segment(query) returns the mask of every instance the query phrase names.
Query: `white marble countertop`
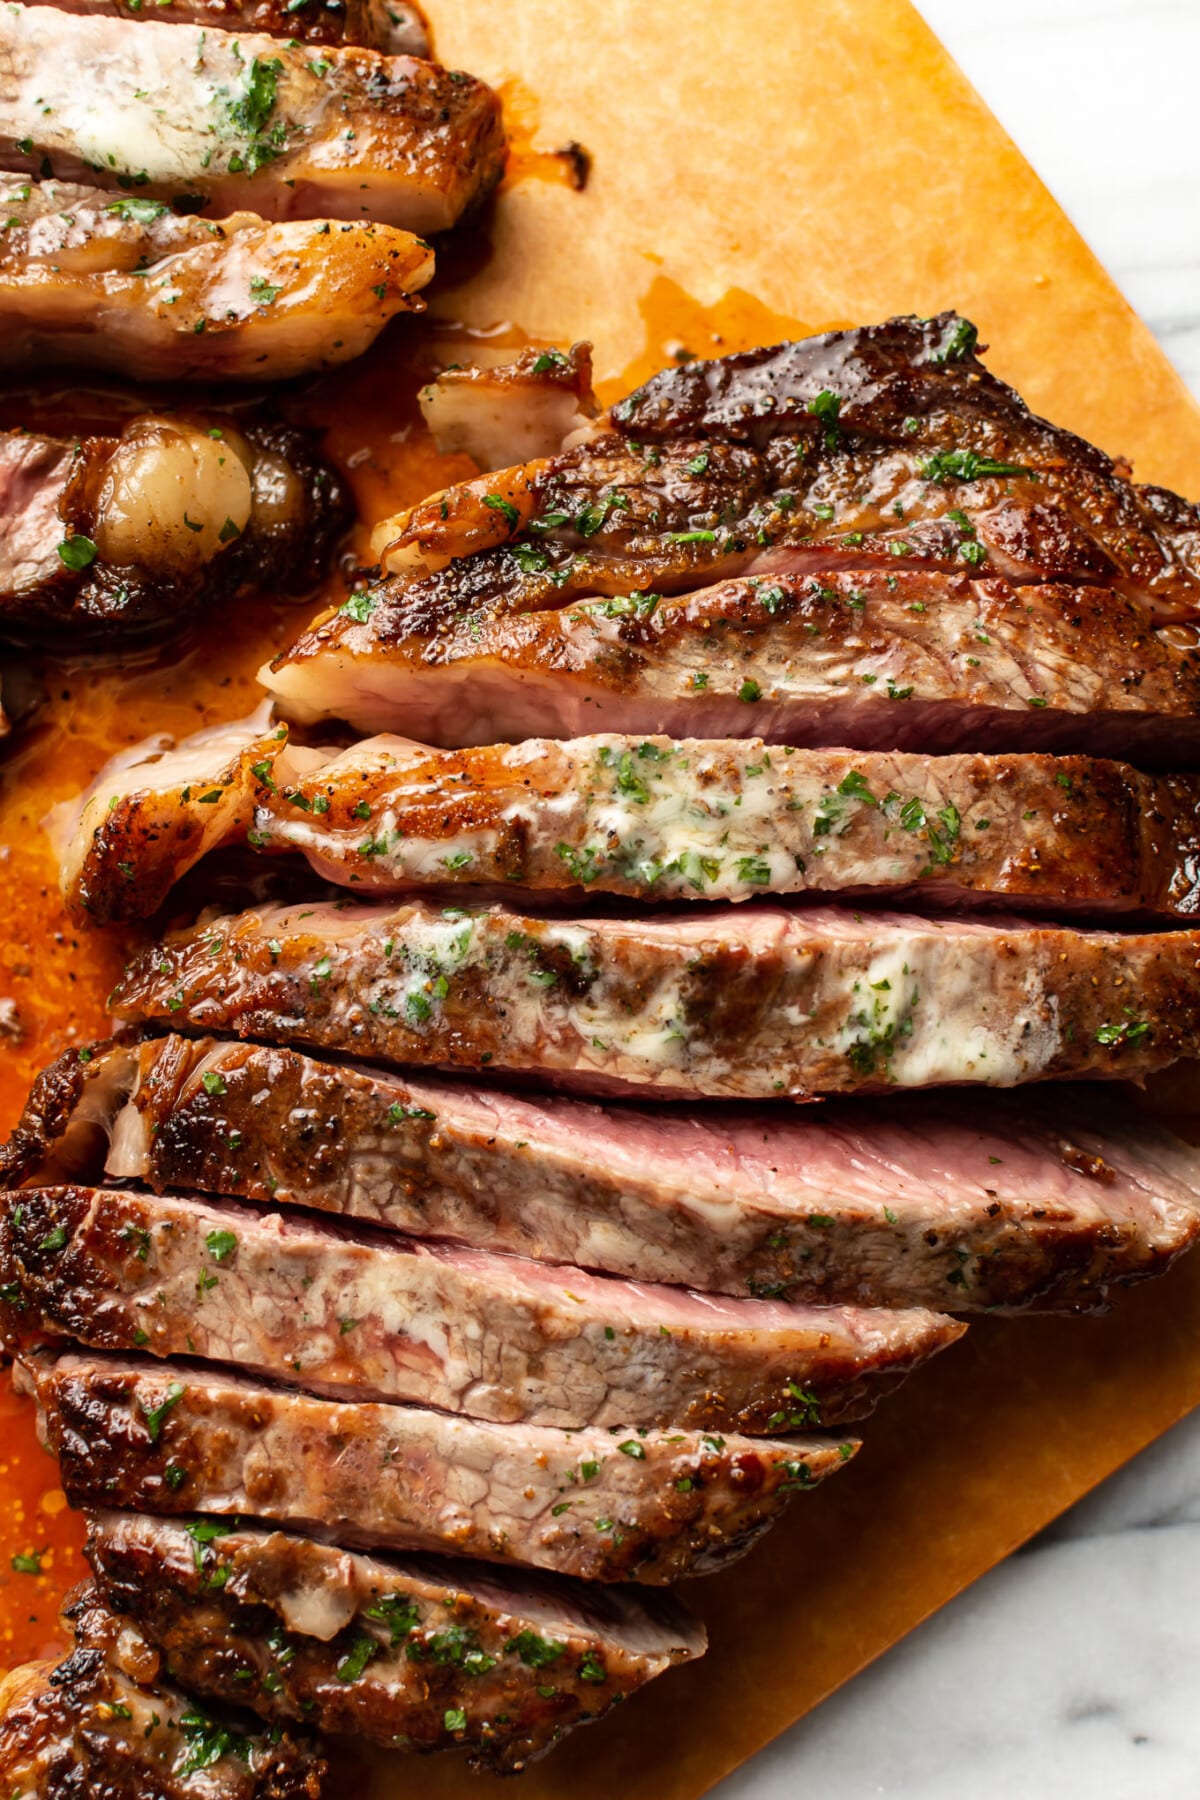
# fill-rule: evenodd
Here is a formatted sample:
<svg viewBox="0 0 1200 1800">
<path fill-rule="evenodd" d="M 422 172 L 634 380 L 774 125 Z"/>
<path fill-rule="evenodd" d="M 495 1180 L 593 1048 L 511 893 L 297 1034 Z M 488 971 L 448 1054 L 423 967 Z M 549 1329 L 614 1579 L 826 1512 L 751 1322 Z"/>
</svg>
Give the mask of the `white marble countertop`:
<svg viewBox="0 0 1200 1800">
<path fill-rule="evenodd" d="M 1196 1800 L 1200 1781 L 1200 1410 L 1008 1562 L 994 1571 L 716 1790 L 721 1800 L 788 1800 L 812 1793 L 834 1800 L 1082 1800 Z M 915 1 L 1200 396 L 1200 154 L 1196 86 L 1200 65 L 1200 0 L 1006 0 L 995 8 L 949 0 Z"/>
</svg>

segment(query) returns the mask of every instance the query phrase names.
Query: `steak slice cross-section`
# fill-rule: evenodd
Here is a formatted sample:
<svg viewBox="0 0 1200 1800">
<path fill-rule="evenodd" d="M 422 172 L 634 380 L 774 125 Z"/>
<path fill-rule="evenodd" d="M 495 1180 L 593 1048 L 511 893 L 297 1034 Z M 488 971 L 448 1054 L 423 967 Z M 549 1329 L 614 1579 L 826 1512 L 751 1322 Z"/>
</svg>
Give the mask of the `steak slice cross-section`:
<svg viewBox="0 0 1200 1800">
<path fill-rule="evenodd" d="M 175 933 L 133 959 L 111 998 L 117 1016 L 327 1048 L 403 1064 L 521 1073 L 585 1091 L 758 1099 L 950 1084 L 1002 1087 L 1043 1079 L 1138 1076 L 1200 1047 L 1200 934 L 1188 930 L 1129 936 L 1004 919 L 924 919 L 898 914 L 745 906 L 641 917 L 534 917 L 498 906 L 441 911 L 423 903 L 370 907 L 337 904 L 262 907 Z"/>
<path fill-rule="evenodd" d="M 45 1662 L 20 1666 L 0 1681 L 0 1787 L 11 1800 L 318 1800 L 326 1790 L 327 1763 L 311 1742 L 286 1730 L 268 1733 L 242 1712 L 207 1711 L 159 1673 L 160 1657 L 131 1624 L 113 1612 L 95 1586 L 77 1588 L 64 1603 L 63 1620 L 74 1637 L 74 1651 L 57 1668 Z"/>
<path fill-rule="evenodd" d="M 9 171 L 135 191 L 138 201 L 170 202 L 182 195 L 211 215 L 247 208 L 270 220 L 375 221 L 425 235 L 447 229 L 493 186 L 503 167 L 505 149 L 498 95 L 477 79 L 419 58 L 348 46 L 327 46 L 318 56 L 294 38 L 85 13 L 70 15 L 53 6 L 12 4 L 0 16 L 0 55 L 7 77 L 0 93 L 0 166 Z M 86 83 L 71 74 L 81 65 L 89 69 Z"/>
<path fill-rule="evenodd" d="M 659 1430 L 617 1432 L 492 1425 L 407 1406 L 334 1402 L 271 1387 L 202 1366 L 40 1355 L 18 1362 L 15 1377 L 36 1392 L 47 1444 L 58 1456 L 63 1486 L 72 1504 L 137 1510 L 178 1517 L 198 1512 L 270 1521 L 350 1547 L 448 1552 L 609 1582 L 633 1579 L 656 1586 L 715 1569 L 742 1555 L 783 1509 L 792 1493 L 808 1488 L 849 1461 L 856 1444 L 802 1436 L 783 1440 Z M 801 1395 L 783 1426 L 802 1430 L 810 1409 Z"/>
<path fill-rule="evenodd" d="M 204 600 L 220 602 L 253 583 L 304 593 L 323 576 L 334 543 L 348 522 L 348 497 L 332 467 L 321 460 L 303 433 L 264 421 L 219 414 L 164 417 L 141 413 L 112 435 L 68 439 L 15 431 L 0 432 L 0 618 L 6 626 L 39 633 L 69 627 L 75 636 L 177 622 Z M 82 567 L 76 551 L 91 559 Z"/>
<path fill-rule="evenodd" d="M 64 1334 L 96 1348 L 204 1357 L 331 1397 L 414 1402 L 468 1417 L 566 1428 L 656 1426 L 758 1433 L 777 1429 L 801 1390 L 813 1420 L 832 1425 L 868 1413 L 881 1392 L 961 1334 L 963 1326 L 923 1310 L 818 1307 L 754 1298 L 731 1299 L 589 1274 L 580 1269 L 447 1245 L 423 1244 L 290 1213 L 106 1188 L 20 1189 L 0 1218 L 0 1314 L 9 1335 Z"/>
<path fill-rule="evenodd" d="M 0 176 L 0 206 L 7 226 L 0 240 L 0 366 L 22 372 L 42 362 L 137 370 L 143 380 L 277 380 L 340 364 L 364 352 L 392 315 L 424 305 L 415 295 L 433 276 L 434 253 L 421 240 L 386 224 L 296 221 L 273 224 L 245 209 L 217 221 L 176 214 L 163 202 L 112 194 L 77 183 Z"/>
<path fill-rule="evenodd" d="M 1157 626 L 1135 602 L 1095 586 L 1027 586 L 936 571 L 840 573 L 824 569 L 808 575 L 732 580 L 675 597 L 637 593 L 492 619 L 473 612 L 432 634 L 411 628 L 412 593 L 353 605 L 300 638 L 263 677 L 291 718 L 343 717 L 363 732 L 396 731 L 426 744 L 456 746 L 605 732 L 715 738 L 753 734 L 776 744 L 922 752 L 1086 752 L 1172 769 L 1200 767 L 1200 660 L 1192 627 Z"/>
<path fill-rule="evenodd" d="M 519 1770 L 578 1725 L 594 1720 L 669 1668 L 704 1654 L 705 1631 L 666 1594 L 571 1584 L 528 1572 L 513 1580 L 501 1571 L 450 1559 L 368 1557 L 288 1534 L 241 1527 L 208 1518 L 191 1523 L 103 1511 L 89 1517 L 87 1557 L 107 1596 L 168 1659 L 176 1677 L 197 1694 L 253 1707 L 261 1715 L 416 1751 L 467 1745 L 473 1761 L 505 1771 Z"/>
<path fill-rule="evenodd" d="M 1001 904 L 1057 913 L 1169 918 L 1200 912 L 1200 776 L 1152 776 L 1113 762 L 1077 757 L 902 754 L 769 746 L 758 738 L 707 740 L 606 735 L 446 752 L 384 735 L 338 753 L 282 743 L 285 729 L 245 759 L 246 789 L 255 802 L 221 817 L 222 838 L 197 827 L 197 801 L 229 773 L 209 731 L 179 745 L 172 757 L 120 758 L 95 777 L 62 870 L 69 905 L 97 921 L 151 913 L 174 881 L 217 841 L 303 855 L 319 876 L 362 894 L 469 888 L 474 899 L 502 894 L 511 905 L 548 893 L 567 903 L 587 893 L 620 894 L 657 902 L 762 898 L 765 894 L 911 898 L 936 906 L 978 908 Z"/>
<path fill-rule="evenodd" d="M 1085 1308 L 1103 1303 L 1107 1285 L 1163 1272 L 1200 1231 L 1200 1168 L 1195 1151 L 1103 1089 L 977 1095 L 970 1110 L 935 1097 L 837 1103 L 793 1115 L 726 1107 L 720 1116 L 587 1103 L 328 1063 L 282 1047 L 173 1036 L 68 1051 L 38 1077 L 15 1135 L 0 1155 L 0 1184 L 14 1186 L 109 1178 L 298 1205 L 401 1232 L 730 1295 L 786 1295 L 808 1301 L 947 1309 Z"/>
</svg>

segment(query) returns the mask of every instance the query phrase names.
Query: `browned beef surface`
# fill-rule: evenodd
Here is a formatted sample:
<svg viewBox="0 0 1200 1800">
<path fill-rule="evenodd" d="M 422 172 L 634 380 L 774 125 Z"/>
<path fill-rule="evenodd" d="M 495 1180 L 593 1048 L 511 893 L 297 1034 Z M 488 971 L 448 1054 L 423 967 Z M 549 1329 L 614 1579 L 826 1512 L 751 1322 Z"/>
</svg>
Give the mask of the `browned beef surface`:
<svg viewBox="0 0 1200 1800">
<path fill-rule="evenodd" d="M 349 522 L 349 502 L 343 483 L 306 434 L 287 426 L 214 414 L 201 417 L 131 420 L 122 435 L 58 439 L 20 432 L 0 433 L 0 625 L 25 632 L 98 632 L 173 623 L 202 605 L 223 603 L 249 585 L 298 594 L 313 588 L 326 571 L 332 549 Z M 203 482 L 220 489 L 226 466 L 247 469 L 250 514 L 242 524 L 205 513 Z M 212 467 L 198 475 L 200 505 L 180 474 L 180 457 L 192 463 L 189 440 L 194 434 Z M 135 500 L 134 488 L 163 456 L 164 440 L 170 440 L 171 469 L 158 476 L 154 500 Z M 114 497 L 114 478 L 120 482 L 125 504 L 146 512 L 140 532 L 124 529 Z M 137 557 L 126 554 L 126 539 L 138 536 Z M 181 497 L 172 512 L 172 478 Z"/>
<path fill-rule="evenodd" d="M 524 1572 L 517 1580 L 481 1565 L 434 1558 L 365 1556 L 278 1531 L 267 1532 L 212 1518 L 181 1521 L 102 1511 L 90 1516 L 87 1556 L 110 1601 L 139 1626 L 191 1692 L 255 1708 L 263 1717 L 371 1739 L 385 1746 L 425 1751 L 466 1745 L 474 1762 L 505 1771 L 519 1770 L 577 1726 L 598 1718 L 661 1673 L 704 1653 L 705 1632 L 672 1598 L 642 1589 L 586 1587 Z"/>
<path fill-rule="evenodd" d="M 1133 1077 L 1195 1052 L 1200 1041 L 1200 936 L 1190 931 L 1129 935 L 994 918 L 922 919 L 907 915 L 806 908 L 784 911 L 748 905 L 638 916 L 535 917 L 502 907 L 441 909 L 422 903 L 369 907 L 338 903 L 262 907 L 173 934 L 133 959 L 111 998 L 117 1017 L 326 1048 L 402 1064 L 517 1073 L 595 1093 L 766 1099 L 954 1084 L 1001 1087 L 1045 1079 Z"/>
<path fill-rule="evenodd" d="M 115 1615 L 96 1588 L 79 1588 L 67 1600 L 63 1620 L 71 1627 L 76 1647 L 62 1665 L 24 1664 L 0 1682 L 0 1783 L 8 1800 L 317 1800 L 325 1790 L 326 1763 L 310 1741 L 287 1730 L 269 1734 L 243 1713 L 200 1705 L 159 1674 L 160 1656 L 128 1621 Z"/>
<path fill-rule="evenodd" d="M 756 1439 L 683 1430 L 571 1431 L 486 1424 L 414 1407 L 329 1401 L 264 1385 L 194 1363 L 107 1360 L 94 1354 L 25 1358 L 16 1365 L 18 1384 L 36 1391 L 46 1443 L 58 1456 L 63 1487 L 73 1505 L 112 1506 L 180 1517 L 200 1512 L 270 1521 L 352 1547 L 448 1552 L 608 1582 L 631 1579 L 657 1586 L 722 1566 L 744 1553 L 784 1507 L 789 1497 L 841 1468 L 857 1446 L 827 1438 Z M 777 1428 L 804 1432 L 820 1409 L 798 1383 Z"/>
<path fill-rule="evenodd" d="M 654 1426 L 759 1433 L 775 1430 L 799 1386 L 827 1425 L 863 1417 L 882 1392 L 962 1333 L 950 1319 L 926 1311 L 816 1306 L 763 1298 L 733 1299 L 609 1277 L 462 1246 L 425 1244 L 292 1212 L 107 1188 L 57 1187 L 0 1195 L 0 1319 L 11 1336 L 65 1335 L 99 1348 L 200 1356 L 336 1398 L 413 1402 L 474 1418 L 568 1428 Z"/>
</svg>

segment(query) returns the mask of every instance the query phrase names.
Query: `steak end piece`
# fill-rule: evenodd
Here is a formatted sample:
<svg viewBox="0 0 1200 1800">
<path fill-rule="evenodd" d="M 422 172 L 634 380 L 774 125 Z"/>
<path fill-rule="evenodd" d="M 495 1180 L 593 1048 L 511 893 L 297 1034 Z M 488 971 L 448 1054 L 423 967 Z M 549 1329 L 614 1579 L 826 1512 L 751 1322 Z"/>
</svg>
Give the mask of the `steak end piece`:
<svg viewBox="0 0 1200 1800">
<path fill-rule="evenodd" d="M 31 1664 L 14 1669 L 0 1684 L 0 1783 L 6 1796 L 37 1796 L 39 1800 L 319 1800 L 326 1790 L 327 1763 L 309 1737 L 286 1728 L 268 1733 L 242 1711 L 204 1708 L 160 1674 L 160 1656 L 127 1619 L 116 1616 L 95 1586 L 84 1586 L 68 1597 L 62 1618 L 73 1634 L 75 1648 L 61 1665 Z"/>
<path fill-rule="evenodd" d="M 508 1579 L 501 1572 L 447 1559 L 369 1557 L 289 1534 L 240 1527 L 212 1517 L 185 1522 L 105 1511 L 90 1516 L 87 1557 L 112 1606 L 137 1624 L 191 1692 L 252 1708 L 264 1718 L 372 1740 L 386 1747 L 430 1751 L 465 1745 L 474 1764 L 516 1773 L 580 1725 L 596 1719 L 664 1671 L 704 1654 L 706 1633 L 671 1597 L 640 1590 L 583 1588 L 545 1576 Z"/>
</svg>

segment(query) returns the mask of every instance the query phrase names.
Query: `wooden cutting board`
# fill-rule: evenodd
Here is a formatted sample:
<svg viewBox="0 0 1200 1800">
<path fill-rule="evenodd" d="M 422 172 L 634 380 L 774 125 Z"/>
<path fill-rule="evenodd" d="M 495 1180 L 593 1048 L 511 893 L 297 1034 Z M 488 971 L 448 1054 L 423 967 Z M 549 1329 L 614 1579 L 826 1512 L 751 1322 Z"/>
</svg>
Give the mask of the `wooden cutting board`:
<svg viewBox="0 0 1200 1800">
<path fill-rule="evenodd" d="M 516 0 L 485 10 L 473 0 L 430 0 L 439 55 L 503 86 L 519 144 L 513 174 L 475 241 L 457 251 L 433 302 L 448 338 L 470 327 L 464 356 L 520 340 L 592 339 L 605 398 L 660 366 L 679 347 L 705 356 L 794 333 L 954 305 L 978 322 L 990 364 L 1054 419 L 1135 460 L 1139 476 L 1200 494 L 1200 414 L 1141 324 L 949 59 L 904 0 L 747 0 L 717 8 L 611 0 Z M 884 1408 L 852 1470 L 808 1497 L 747 1561 L 688 1595 L 709 1626 L 713 1648 L 703 1663 L 661 1681 L 600 1727 L 581 1733 L 522 1779 L 526 1800 L 693 1800 L 1200 1401 L 1200 1257 L 1158 1284 L 1124 1297 L 1106 1320 L 984 1322 Z M 120 937 L 74 932 L 61 915 L 40 822 L 48 804 L 73 792 L 119 744 L 249 711 L 256 661 L 295 633 L 296 612 L 263 605 L 194 632 L 179 650 L 118 668 L 63 664 L 48 723 L 0 769 L 0 995 L 17 997 L 26 1036 L 0 1055 L 0 1128 L 10 1124 L 33 1068 L 103 1026 L 103 999 L 124 954 Z M 29 1409 L 0 1389 L 0 1664 L 53 1647 L 55 1593 L 80 1573 L 78 1528 L 33 1442 Z M 322 385 L 310 401 L 369 518 L 468 471 L 430 453 L 404 404 L 421 361 L 402 331 L 389 333 L 370 363 Z M 446 1757 L 414 1764 L 379 1759 L 361 1793 L 398 1800 L 415 1781 L 435 1800 L 501 1792 Z M 1196 1114 L 1188 1075 L 1158 1084 L 1159 1105 L 1185 1122 Z M 10 1556 L 45 1550 L 42 1577 L 10 1571 Z M 582 193 L 563 178 L 583 161 L 591 171 Z M 573 142 L 587 154 L 565 161 L 548 154 Z"/>
</svg>

